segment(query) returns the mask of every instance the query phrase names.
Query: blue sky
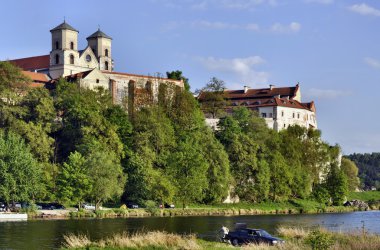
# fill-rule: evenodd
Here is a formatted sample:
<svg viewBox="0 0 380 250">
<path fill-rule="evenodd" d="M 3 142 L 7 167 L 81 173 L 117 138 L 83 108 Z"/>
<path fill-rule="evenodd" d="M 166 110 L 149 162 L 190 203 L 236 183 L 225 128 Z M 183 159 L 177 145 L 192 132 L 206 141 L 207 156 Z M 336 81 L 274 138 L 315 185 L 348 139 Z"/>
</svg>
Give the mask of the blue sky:
<svg viewBox="0 0 380 250">
<path fill-rule="evenodd" d="M 99 25 L 104 32 L 113 38 L 113 55 L 116 71 L 151 75 L 179 69 L 189 78 L 193 90 L 200 88 L 213 76 L 223 79 L 229 88 L 241 88 L 245 85 L 255 88 L 273 84 L 277 86 L 293 86 L 300 81 L 303 101 L 316 101 L 318 124 L 325 140 L 332 144 L 339 143 L 346 154 L 354 152 L 380 152 L 380 146 L 380 101 L 380 0 L 368 0 L 159 0 L 101 1 L 97 0 L 65 1 L 50 0 L 34 1 L 11 0 L 1 4 L 0 29 L 3 33 L 0 49 L 0 60 L 48 54 L 51 46 L 49 30 L 62 22 L 64 15 L 68 23 L 79 30 L 79 48 L 85 48 L 86 37 L 96 31 Z"/>
</svg>

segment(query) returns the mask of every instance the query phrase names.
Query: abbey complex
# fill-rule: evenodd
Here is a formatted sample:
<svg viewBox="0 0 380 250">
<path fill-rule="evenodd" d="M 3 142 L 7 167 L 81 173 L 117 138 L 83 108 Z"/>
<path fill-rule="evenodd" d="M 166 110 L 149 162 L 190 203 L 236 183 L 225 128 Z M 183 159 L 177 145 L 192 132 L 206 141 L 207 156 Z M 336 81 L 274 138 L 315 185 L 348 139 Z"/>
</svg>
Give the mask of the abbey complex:
<svg viewBox="0 0 380 250">
<path fill-rule="evenodd" d="M 129 110 L 137 105 L 141 105 L 141 101 L 145 95 L 149 95 L 153 101 L 158 100 L 158 92 L 160 84 L 171 84 L 180 88 L 184 88 L 184 81 L 156 77 L 117 72 L 114 71 L 114 62 L 112 58 L 112 38 L 99 29 L 94 33 L 87 37 L 87 46 L 83 50 L 78 49 L 78 30 L 64 22 L 51 30 L 51 49 L 50 54 L 12 60 L 9 61 L 22 69 L 25 75 L 29 76 L 33 81 L 32 86 L 49 86 L 54 88 L 54 84 L 62 77 L 68 81 L 77 83 L 82 87 L 94 89 L 101 87 L 110 91 L 114 104 L 122 104 Z M 296 124 L 308 128 L 317 128 L 315 102 L 305 103 L 301 101 L 301 92 L 299 84 L 293 87 L 276 87 L 271 84 L 269 88 L 259 89 L 250 89 L 246 87 L 241 90 L 224 90 L 224 96 L 228 104 L 225 110 L 228 115 L 236 106 L 243 106 L 258 112 L 266 121 L 269 127 L 277 131 Z M 219 118 L 213 117 L 206 113 L 206 120 L 209 125 L 215 128 Z M 205 97 L 202 93 L 198 96 L 199 103 L 206 102 Z"/>
</svg>

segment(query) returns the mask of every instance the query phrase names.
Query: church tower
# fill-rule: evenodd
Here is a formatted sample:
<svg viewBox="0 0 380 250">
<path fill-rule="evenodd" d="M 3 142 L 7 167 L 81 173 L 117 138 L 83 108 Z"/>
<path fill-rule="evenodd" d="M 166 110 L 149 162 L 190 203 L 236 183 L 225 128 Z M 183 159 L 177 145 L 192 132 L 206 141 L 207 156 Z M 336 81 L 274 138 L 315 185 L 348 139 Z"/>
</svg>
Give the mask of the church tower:
<svg viewBox="0 0 380 250">
<path fill-rule="evenodd" d="M 75 65 L 78 64 L 79 59 L 78 44 L 78 33 L 80 33 L 65 21 L 64 22 L 51 30 L 50 30 L 52 38 L 51 40 L 52 44 L 52 49 L 50 53 L 50 68 L 49 66 L 50 75 L 54 80 L 62 76 L 73 74 L 73 71 L 75 71 Z"/>
<path fill-rule="evenodd" d="M 99 69 L 105 71 L 109 71 L 109 72 L 113 71 L 113 65 L 111 45 L 112 45 L 112 39 L 111 37 L 107 35 L 99 29 L 97 31 L 88 37 L 87 36 L 88 45 L 92 50 L 96 56 L 98 60 L 99 64 Z"/>
</svg>

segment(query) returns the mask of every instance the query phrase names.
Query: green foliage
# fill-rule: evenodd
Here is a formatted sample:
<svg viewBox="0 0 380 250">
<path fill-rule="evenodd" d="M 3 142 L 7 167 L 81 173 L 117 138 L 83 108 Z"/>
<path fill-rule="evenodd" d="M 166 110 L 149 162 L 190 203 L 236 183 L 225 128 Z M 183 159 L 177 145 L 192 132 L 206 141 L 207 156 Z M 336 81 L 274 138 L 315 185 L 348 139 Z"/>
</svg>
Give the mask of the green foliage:
<svg viewBox="0 0 380 250">
<path fill-rule="evenodd" d="M 370 190 L 373 188 L 377 188 L 375 189 L 380 190 L 380 153 L 371 153 L 359 154 L 355 153 L 347 156 L 345 156 L 356 164 L 359 170 L 359 177 L 361 181 L 361 187 L 365 190 Z"/>
<path fill-rule="evenodd" d="M 312 194 L 312 195 L 315 200 L 321 204 L 326 205 L 328 205 L 330 200 L 330 195 L 328 190 L 324 184 L 317 184 L 314 188 Z"/>
<path fill-rule="evenodd" d="M 177 189 L 176 197 L 181 201 L 183 208 L 191 202 L 201 201 L 203 197 L 203 191 L 207 186 L 207 180 L 206 175 L 208 167 L 208 163 L 204 161 L 199 145 L 191 136 L 180 141 L 175 151 L 171 156 L 169 160 L 168 169 L 173 181 L 175 182 Z"/>
<path fill-rule="evenodd" d="M 343 156 L 341 163 L 341 168 L 343 172 L 346 176 L 347 177 L 348 187 L 349 191 L 355 191 L 358 187 L 359 189 L 360 181 L 358 177 L 358 169 L 355 163 L 352 161 L 344 157 Z"/>
<path fill-rule="evenodd" d="M 38 163 L 31 153 L 29 148 L 21 137 L 11 132 L 7 133 L 0 131 L 0 200 L 4 201 L 8 204 L 15 202 L 30 201 L 38 197 L 39 194 L 43 191 L 43 187 L 41 184 L 42 171 Z"/>
<path fill-rule="evenodd" d="M 305 243 L 311 246 L 313 250 L 326 250 L 330 248 L 334 243 L 334 239 L 333 238 L 329 233 L 321 231 L 320 229 L 316 229 L 316 230 L 311 231 L 305 239 Z"/>
<path fill-rule="evenodd" d="M 22 74 L 19 68 L 18 68 L 9 62 L 4 61 L 0 61 L 0 94 L 1 94 L 3 98 L 5 94 L 6 95 L 11 94 L 10 91 L 21 91 L 26 89 L 27 87 L 28 82 L 30 82 L 30 79 Z"/>
<path fill-rule="evenodd" d="M 333 165 L 327 178 L 326 183 L 327 189 L 329 192 L 333 205 L 342 205 L 344 201 L 347 194 L 348 190 L 347 178 L 343 171 L 337 167 L 338 166 Z"/>
<path fill-rule="evenodd" d="M 86 159 L 78 152 L 75 152 L 70 154 L 68 161 L 64 163 L 59 174 L 57 182 L 58 190 L 59 195 L 58 196 L 61 201 L 65 203 L 70 202 L 77 203 L 81 208 L 81 204 L 89 193 L 92 188 L 90 177 L 88 174 L 88 167 L 86 163 Z"/>
<path fill-rule="evenodd" d="M 182 71 L 176 70 L 177 71 L 166 72 L 167 78 L 169 79 L 178 80 L 182 80 L 184 82 L 184 86 L 186 91 L 190 91 L 190 88 L 189 79 L 183 76 L 182 73 L 183 75 Z"/>
<path fill-rule="evenodd" d="M 347 199 L 350 200 L 355 200 L 353 199 L 364 201 L 368 201 L 372 200 L 375 201 L 380 201 L 380 191 L 364 191 L 362 192 L 349 192 L 348 195 Z"/>
</svg>

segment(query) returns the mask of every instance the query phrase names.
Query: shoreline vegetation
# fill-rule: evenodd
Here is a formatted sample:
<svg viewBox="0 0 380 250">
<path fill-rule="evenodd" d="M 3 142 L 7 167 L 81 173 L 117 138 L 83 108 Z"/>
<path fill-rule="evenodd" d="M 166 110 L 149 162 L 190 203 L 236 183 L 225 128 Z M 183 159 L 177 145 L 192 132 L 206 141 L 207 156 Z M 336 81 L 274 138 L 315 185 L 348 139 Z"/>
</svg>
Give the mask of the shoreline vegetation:
<svg viewBox="0 0 380 250">
<path fill-rule="evenodd" d="M 28 213 L 29 218 L 91 218 L 138 217 L 147 217 L 154 216 L 158 217 L 177 216 L 227 216 L 250 215 L 283 214 L 304 214 L 327 213 L 337 213 L 372 210 L 380 210 L 380 191 L 368 191 L 364 192 L 350 192 L 347 197 L 348 201 L 355 200 L 360 200 L 368 203 L 368 209 L 365 209 L 353 206 L 325 206 L 313 200 L 304 200 L 296 199 L 285 202 L 263 202 L 255 204 L 244 202 L 232 204 L 201 205 L 197 204 L 191 205 L 184 209 L 180 208 L 161 209 L 157 207 L 153 207 L 134 209 L 129 209 L 122 205 L 118 208 L 105 208 L 97 211 L 89 210 L 82 210 L 78 211 L 74 208 L 66 210 L 37 211 L 39 212 L 32 211 Z"/>
<path fill-rule="evenodd" d="M 76 235 L 72 234 L 64 236 L 65 241 L 62 247 L 64 249 L 158 249 L 186 249 L 199 250 L 204 249 L 208 250 L 215 249 L 237 249 L 229 244 L 202 240 L 196 237 L 196 235 L 181 235 L 157 231 L 152 232 L 139 232 L 132 234 L 125 233 L 119 234 L 97 241 L 92 241 L 85 235 Z M 321 228 L 315 228 L 307 229 L 305 228 L 279 227 L 276 234 L 287 241 L 283 244 L 274 246 L 264 245 L 254 245 L 252 244 L 241 247 L 244 249 L 260 250 L 273 249 L 293 250 L 310 249 L 334 249 L 338 250 L 363 249 L 380 249 L 380 235 L 375 235 L 367 233 L 364 228 L 362 231 L 344 233 L 338 232 L 331 232 Z"/>
</svg>

